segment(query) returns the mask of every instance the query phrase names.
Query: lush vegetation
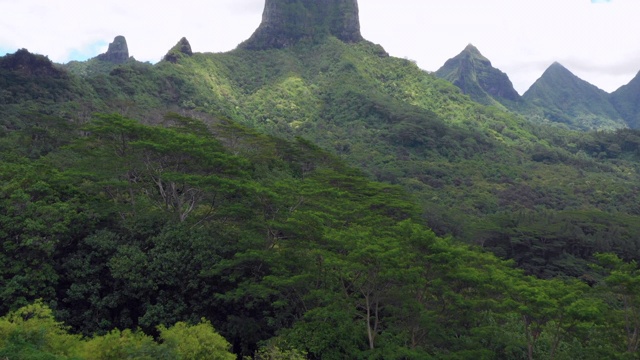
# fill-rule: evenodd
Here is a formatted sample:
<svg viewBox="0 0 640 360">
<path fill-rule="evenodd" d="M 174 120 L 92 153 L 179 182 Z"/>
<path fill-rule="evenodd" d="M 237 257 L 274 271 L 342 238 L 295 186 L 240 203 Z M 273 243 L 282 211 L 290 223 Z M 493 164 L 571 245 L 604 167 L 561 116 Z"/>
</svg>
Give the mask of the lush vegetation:
<svg viewBox="0 0 640 360">
<path fill-rule="evenodd" d="M 472 102 L 451 85 L 424 72 L 409 61 L 388 57 L 381 47 L 365 42 L 349 45 L 330 37 L 323 42 L 276 50 L 184 55 L 153 65 L 134 62 L 78 77 L 25 50 L 0 59 L 0 161 L 0 314 L 0 356 L 53 359 L 102 358 L 201 358 L 199 351 L 259 358 L 361 359 L 454 359 L 477 358 L 520 359 L 637 358 L 640 296 L 637 261 L 640 212 L 637 181 L 640 134 L 633 130 L 581 133 L 532 124 L 513 114 Z"/>
<path fill-rule="evenodd" d="M 48 358 L 121 358 L 124 354 L 138 358 L 203 358 L 189 354 L 210 343 L 225 357 L 226 345 L 201 318 L 206 318 L 230 341 L 236 354 L 252 355 L 262 346 L 261 353 L 302 355 L 304 351 L 314 358 L 458 358 L 462 357 L 569 358 L 581 353 L 583 358 L 600 358 L 604 355 L 633 353 L 635 344 L 624 315 L 635 312 L 637 267 L 610 255 L 600 257 L 602 266 L 588 282 L 573 280 L 538 280 L 487 253 L 438 236 L 420 224 L 417 209 L 399 187 L 374 182 L 306 141 L 288 142 L 261 135 L 222 119 L 210 119 L 209 125 L 174 114 L 164 119 L 166 127 L 150 127 L 118 115 L 98 115 L 74 136 L 67 145 L 33 161 L 5 150 L 5 170 L 2 175 L 2 312 L 18 309 L 3 319 L 3 353 Z M 42 304 L 50 305 L 69 328 L 92 339 L 70 335 Z M 126 329 L 140 329 L 156 338 Z M 39 297 L 43 303 L 30 304 Z"/>
<path fill-rule="evenodd" d="M 9 359 L 49 359 L 53 360 L 74 359 L 146 359 L 150 360 L 163 359 L 204 359 L 231 360 L 237 358 L 229 351 L 229 344 L 213 328 L 206 320 L 193 326 L 180 322 L 169 328 L 161 326 L 158 328 L 160 343 L 149 336 L 139 331 L 123 330 L 125 331 L 113 330 L 103 335 L 90 338 L 84 338 L 69 333 L 69 329 L 55 319 L 50 308 L 39 302 L 26 306 L 0 318 L 0 356 Z"/>
<path fill-rule="evenodd" d="M 480 53 L 478 49 L 470 44 L 456 57 L 450 59 L 439 69 L 434 74 L 438 77 L 446 80 L 457 86 L 464 93 L 470 96 L 473 100 L 482 104 L 495 106 L 501 108 L 505 107 L 510 108 L 517 107 L 521 101 L 521 97 L 514 88 L 507 75 L 492 66 L 490 61 Z"/>
<path fill-rule="evenodd" d="M 236 82 L 227 85 L 229 100 L 238 105 L 227 114 L 251 126 L 279 136 L 303 136 L 340 155 L 350 163 L 363 169 L 377 180 L 401 184 L 418 198 L 428 225 L 440 235 L 451 234 L 471 242 L 492 235 L 485 230 L 504 214 L 529 213 L 538 221 L 537 229 L 545 228 L 545 219 L 559 213 L 560 228 L 571 228 L 585 217 L 597 216 L 605 218 L 615 213 L 629 227 L 633 228 L 638 219 L 636 175 L 638 171 L 638 133 L 629 129 L 611 133 L 580 133 L 531 124 L 517 116 L 471 102 L 454 87 L 423 72 L 409 61 L 387 57 L 380 47 L 366 43 L 348 46 L 336 41 L 329 41 L 321 46 L 302 46 L 287 50 L 256 52 L 238 51 L 228 54 L 190 58 L 184 65 L 200 70 L 210 69 L 213 61 L 219 64 L 220 73 Z M 568 242 L 579 245 L 573 250 L 560 245 L 550 250 L 553 257 L 564 257 L 565 253 L 581 252 L 580 259 L 589 259 L 595 251 L 615 251 L 629 260 L 635 244 L 624 250 L 616 246 L 594 247 L 577 231 Z M 514 252 L 507 243 L 494 240 L 502 249 L 491 247 L 500 257 Z M 547 242 L 548 234 L 537 231 L 529 233 L 534 242 Z M 519 254 L 519 262 L 538 257 L 532 253 Z M 536 274 L 543 270 L 528 267 Z M 546 267 L 546 263 L 538 263 L 535 267 Z"/>
<path fill-rule="evenodd" d="M 433 74 L 454 84 L 474 100 L 482 104 L 495 106 L 502 109 L 508 109 L 524 116 L 533 123 L 583 131 L 604 130 L 613 130 L 623 128 L 638 128 L 637 104 L 639 77 L 635 78 L 627 85 L 610 94 L 579 78 L 558 63 L 553 63 L 535 83 L 521 96 L 517 93 L 507 75 L 492 66 L 489 60 L 480 54 L 477 48 L 470 44 L 458 55 L 450 59 Z"/>
<path fill-rule="evenodd" d="M 574 129 L 587 130 L 607 130 L 634 126 L 629 120 L 623 118 L 612 102 L 612 96 L 604 91 L 579 78 L 558 63 L 553 63 L 545 72 L 531 87 L 523 96 L 523 100 L 538 108 L 530 111 L 538 116 L 554 123 L 559 123 Z"/>
</svg>

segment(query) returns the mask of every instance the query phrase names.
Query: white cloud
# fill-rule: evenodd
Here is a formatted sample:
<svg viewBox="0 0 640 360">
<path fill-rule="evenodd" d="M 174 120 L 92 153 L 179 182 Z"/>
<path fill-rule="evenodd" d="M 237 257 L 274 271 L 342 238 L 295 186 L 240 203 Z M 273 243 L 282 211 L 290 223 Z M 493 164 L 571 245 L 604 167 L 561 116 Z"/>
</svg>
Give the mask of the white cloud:
<svg viewBox="0 0 640 360">
<path fill-rule="evenodd" d="M 360 0 L 362 32 L 365 38 L 384 46 L 392 55 L 414 59 L 424 69 L 435 72 L 447 59 L 456 55 L 469 43 L 473 43 L 494 65 L 507 73 L 522 94 L 552 61 L 558 61 L 582 78 L 608 91 L 612 91 L 630 80 L 640 68 L 640 45 L 633 36 L 640 33 L 640 23 L 634 17 L 640 13 L 640 0 L 616 0 L 609 3 L 592 4 L 590 0 L 396 0 Z M 124 35 L 127 39 L 131 55 L 142 61 L 156 62 L 183 36 L 188 38 L 195 52 L 214 52 L 230 50 L 251 35 L 260 22 L 264 0 L 219 0 L 145 1 L 114 0 L 106 1 L 84 0 L 0 0 L 0 14 L 5 15 L 0 25 L 0 49 L 26 48 L 31 51 L 47 55 L 54 61 L 65 62 L 76 56 L 93 56 L 117 35 Z"/>
</svg>

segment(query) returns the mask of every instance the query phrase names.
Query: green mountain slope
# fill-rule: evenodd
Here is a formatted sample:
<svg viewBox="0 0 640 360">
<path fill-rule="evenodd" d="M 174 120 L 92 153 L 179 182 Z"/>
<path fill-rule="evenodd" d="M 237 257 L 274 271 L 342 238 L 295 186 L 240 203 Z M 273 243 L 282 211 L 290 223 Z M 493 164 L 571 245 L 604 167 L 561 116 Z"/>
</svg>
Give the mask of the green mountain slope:
<svg viewBox="0 0 640 360">
<path fill-rule="evenodd" d="M 622 128 L 628 126 L 609 100 L 609 94 L 585 81 L 580 79 L 560 64 L 556 62 L 550 66 L 523 96 L 524 100 L 540 108 L 543 112 L 541 116 L 554 122 L 567 124 L 571 128 L 583 130 L 610 129 Z"/>
<path fill-rule="evenodd" d="M 319 44 L 299 44 L 286 49 L 256 51 L 240 49 L 226 54 L 197 54 L 181 57 L 175 62 L 164 61 L 154 66 L 136 63 L 120 65 L 109 73 L 74 79 L 90 87 L 96 99 L 86 98 L 93 108 L 123 112 L 149 123 L 161 123 L 165 111 L 178 111 L 184 114 L 220 114 L 270 134 L 290 138 L 302 136 L 339 155 L 351 164 L 364 170 L 375 179 L 402 185 L 416 196 L 423 210 L 425 222 L 439 234 L 453 234 L 468 241 L 483 244 L 502 256 L 514 257 L 513 249 L 504 239 L 516 239 L 517 230 L 505 228 L 503 218 L 516 217 L 519 211 L 530 212 L 537 221 L 544 221 L 547 213 L 568 212 L 560 226 L 574 226 L 571 216 L 582 217 L 574 211 L 585 211 L 603 221 L 613 211 L 637 217 L 637 185 L 632 174 L 637 172 L 638 141 L 635 132 L 612 134 L 582 134 L 536 126 L 511 114 L 472 102 L 454 86 L 421 70 L 409 61 L 389 57 L 381 47 L 365 42 L 349 45 L 329 36 Z M 626 256 L 635 257 L 636 247 L 603 242 L 597 247 L 590 246 L 589 236 L 607 237 L 606 231 L 586 236 L 584 228 L 578 232 L 558 234 L 562 239 L 552 251 L 542 244 L 544 258 L 538 260 L 537 245 L 520 250 L 519 263 L 533 273 L 546 276 L 567 271 L 574 275 L 589 271 L 584 260 L 595 252 L 615 249 Z M 563 259 L 567 251 L 578 265 L 569 270 Z M 534 231 L 533 238 L 543 243 L 548 235 Z M 519 224 L 515 218 L 509 224 Z"/>
<path fill-rule="evenodd" d="M 620 114 L 622 118 L 626 121 L 629 127 L 636 129 L 640 128 L 640 108 L 638 104 L 640 103 L 640 74 L 639 74 L 631 80 L 629 84 L 623 86 L 611 94 L 611 102 Z"/>
<path fill-rule="evenodd" d="M 458 87 L 475 101 L 487 105 L 503 105 L 509 107 L 514 106 L 520 99 L 520 95 L 517 93 L 507 75 L 499 70 L 493 67 L 488 59 L 481 54 L 477 48 L 469 44 L 460 54 L 448 60 L 440 69 L 435 72 L 435 75 L 450 82 Z"/>
<path fill-rule="evenodd" d="M 295 14 L 312 33 L 284 33 L 284 42 L 245 46 L 223 54 L 193 54 L 182 39 L 158 65 L 127 61 L 94 72 L 65 69 L 25 50 L 0 59 L 2 130 L 0 137 L 0 312 L 10 314 L 0 319 L 0 356 L 80 358 L 91 348 L 130 357 L 180 358 L 173 347 L 111 330 L 139 328 L 157 338 L 166 327 L 184 321 L 196 324 L 204 317 L 228 340 L 237 356 L 283 357 L 388 359 L 535 358 L 633 358 L 640 326 L 632 321 L 640 296 L 633 286 L 638 282 L 640 195 L 640 132 L 632 130 L 586 133 L 534 124 L 499 107 L 479 105 L 450 83 L 424 71 L 409 61 L 390 57 L 382 47 L 360 39 L 344 39 L 336 29 L 357 29 L 355 19 L 338 12 L 353 1 L 268 1 L 265 23 Z M 21 309 L 41 298 L 75 333 L 108 335 L 88 341 L 63 336 L 68 329 L 52 323 L 46 311 L 35 317 Z M 601 96 L 561 69 L 548 81 L 572 84 L 585 99 Z M 290 29 L 276 20 L 276 30 Z M 318 16 L 317 6 L 329 6 Z"/>
<path fill-rule="evenodd" d="M 513 256 L 512 247 L 502 239 L 516 239 L 517 230 L 504 228 L 502 216 L 516 216 L 518 211 L 531 212 L 542 223 L 546 212 L 569 212 L 561 226 L 585 223 L 570 218 L 584 216 L 570 211 L 587 211 L 591 217 L 604 218 L 612 211 L 637 215 L 637 186 L 632 176 L 637 170 L 637 134 L 581 134 L 533 126 L 523 119 L 470 101 L 449 83 L 438 79 L 405 60 L 388 57 L 381 47 L 365 42 L 349 45 L 330 37 L 318 44 L 299 44 L 290 48 L 261 51 L 239 50 L 224 54 L 195 54 L 174 63 L 163 62 L 143 72 L 121 69 L 116 75 L 129 74 L 129 83 L 146 84 L 135 89 L 131 96 L 150 103 L 162 93 L 165 106 L 179 107 L 187 113 L 221 113 L 242 123 L 274 135 L 288 137 L 303 136 L 334 152 L 377 179 L 403 185 L 419 199 L 427 223 L 440 234 L 452 233 L 469 241 L 480 243 L 504 256 Z M 558 247 L 551 251 L 543 244 L 543 259 L 538 258 L 536 245 L 519 250 L 521 266 L 535 257 L 535 264 L 526 264 L 532 273 L 550 275 L 558 271 L 579 275 L 588 270 L 583 260 L 596 251 L 606 251 L 617 246 L 604 241 L 601 247 L 587 246 L 589 236 L 607 237 L 606 231 L 586 236 L 583 224 L 580 231 L 559 235 Z M 568 271 L 565 256 L 567 251 L 579 265 Z M 172 99 L 167 98 L 165 75 L 172 82 Z M 635 256 L 635 247 L 624 246 L 626 256 Z M 544 243 L 546 235 L 534 231 L 532 237 Z M 154 118 L 146 113 L 147 122 Z"/>
</svg>

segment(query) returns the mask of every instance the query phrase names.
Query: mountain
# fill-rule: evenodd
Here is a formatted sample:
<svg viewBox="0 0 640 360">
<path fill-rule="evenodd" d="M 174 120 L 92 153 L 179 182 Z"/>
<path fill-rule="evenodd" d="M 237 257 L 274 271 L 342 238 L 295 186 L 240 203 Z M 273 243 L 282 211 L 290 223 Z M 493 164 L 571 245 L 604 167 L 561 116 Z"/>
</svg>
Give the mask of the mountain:
<svg viewBox="0 0 640 360">
<path fill-rule="evenodd" d="M 503 106 L 510 110 L 520 114 L 534 123 L 560 124 L 566 128 L 584 131 L 593 130 L 609 130 L 627 127 L 636 128 L 640 127 L 640 112 L 637 108 L 636 104 L 640 98 L 640 79 L 636 78 L 612 94 L 608 94 L 576 76 L 557 62 L 551 65 L 536 83 L 521 97 L 515 90 L 507 75 L 492 66 L 490 60 L 483 56 L 475 46 L 469 44 L 461 53 L 450 59 L 434 73 L 437 77 L 447 80 L 459 88 L 473 100 L 482 104 Z"/>
<path fill-rule="evenodd" d="M 241 48 L 252 49 L 285 48 L 293 45 L 300 41 L 313 41 L 329 35 L 333 36 L 345 42 L 351 43 L 363 40 L 360 31 L 359 14 L 357 0 L 267 0 L 265 6 L 261 24 L 251 37 L 240 45 Z"/>
<path fill-rule="evenodd" d="M 84 75 L 104 73 L 108 73 L 118 66 L 128 63 L 137 62 L 134 57 L 130 56 L 127 42 L 125 36 L 119 35 L 109 44 L 107 52 L 97 55 L 97 56 L 86 61 L 72 61 L 62 66 L 71 72 L 81 75 Z"/>
<path fill-rule="evenodd" d="M 627 123 L 630 128 L 640 129 L 640 71 L 630 82 L 630 83 L 621 87 L 611 94 L 611 101 L 621 116 Z"/>
<path fill-rule="evenodd" d="M 474 46 L 469 44 L 460 54 L 448 60 L 440 69 L 435 72 L 435 75 L 452 83 L 458 87 L 466 94 L 470 96 L 473 100 L 486 105 L 495 105 L 498 103 L 510 107 L 520 100 L 520 96 L 514 88 L 507 75 L 498 69 L 494 68 L 489 60 L 481 54 L 479 50 Z"/>
<path fill-rule="evenodd" d="M 176 63 L 180 57 L 187 56 L 192 56 L 193 52 L 190 44 L 188 40 L 184 37 L 164 56 L 163 60 L 169 62 Z"/>
<path fill-rule="evenodd" d="M 553 122 L 562 123 L 572 128 L 583 130 L 610 129 L 623 128 L 628 126 L 611 103 L 609 99 L 609 94 L 593 85 L 579 78 L 559 63 L 555 62 L 551 65 L 523 96 L 525 101 L 541 109 L 543 117 Z"/>
<path fill-rule="evenodd" d="M 262 26 L 247 43 L 228 53 L 193 53 L 184 38 L 156 65 L 131 60 L 116 65 L 96 58 L 75 65 L 104 65 L 101 71 L 78 71 L 25 50 L 0 58 L 0 280 L 0 312 L 12 314 L 0 319 L 0 357 L 47 358 L 137 357 L 156 358 L 212 357 L 210 352 L 171 353 L 179 342 L 184 352 L 211 339 L 209 330 L 175 326 L 183 335 L 157 343 L 129 329 L 140 329 L 157 337 L 171 324 L 211 322 L 238 357 L 316 359 L 632 358 L 627 337 L 640 296 L 620 285 L 620 281 L 636 283 L 640 232 L 640 132 L 628 129 L 605 132 L 581 132 L 529 122 L 500 106 L 486 106 L 473 101 L 457 87 L 403 59 L 389 56 L 382 47 L 353 36 L 353 2 L 268 1 Z M 66 328 L 33 303 L 46 305 L 79 336 L 63 337 Z"/>
<path fill-rule="evenodd" d="M 282 49 L 256 50 L 241 46 L 232 52 L 213 54 L 189 53 L 188 41 L 184 38 L 168 52 L 169 58 L 154 65 L 132 61 L 114 65 L 99 72 L 79 72 L 67 66 L 62 79 L 24 77 L 10 69 L 6 71 L 4 92 L 7 104 L 0 109 L 4 128 L 21 131 L 42 131 L 39 126 L 30 127 L 33 118 L 41 118 L 56 122 L 86 123 L 94 112 L 125 114 L 147 124 L 161 124 L 167 111 L 196 117 L 209 116 L 223 117 L 270 135 L 288 139 L 305 138 L 366 172 L 372 179 L 402 185 L 417 198 L 427 224 L 440 235 L 451 234 L 471 242 L 481 241 L 486 248 L 508 257 L 519 257 L 518 264 L 531 273 L 547 277 L 557 273 L 588 271 L 583 258 L 590 256 L 595 248 L 558 248 L 578 257 L 576 267 L 560 266 L 562 252 L 546 255 L 544 261 L 529 262 L 536 247 L 517 251 L 503 240 L 513 237 L 501 214 L 534 213 L 526 221 L 546 221 L 537 213 L 554 212 L 556 218 L 569 223 L 575 214 L 565 215 L 572 211 L 589 211 L 599 215 L 614 211 L 638 216 L 637 185 L 626 175 L 636 169 L 638 143 L 635 133 L 583 134 L 532 124 L 497 107 L 487 107 L 472 101 L 452 84 L 420 69 L 409 61 L 388 56 L 382 47 L 366 41 L 348 42 L 326 33 L 310 42 L 300 41 Z M 54 146 L 45 142 L 30 147 L 30 156 L 46 155 Z M 330 2 L 323 11 L 332 14 L 344 4 Z M 105 62 L 95 58 L 76 65 L 85 66 Z M 274 29 L 286 26 L 267 16 Z M 606 251 L 614 246 L 607 243 L 597 250 Z M 479 53 L 470 47 L 466 51 L 479 58 Z M 57 134 L 44 137 L 64 142 Z M 576 190 L 577 174 L 584 183 Z M 628 257 L 634 251 L 621 245 Z M 594 194 L 612 194 L 597 199 Z M 322 18 L 309 7 L 310 14 Z"/>
<path fill-rule="evenodd" d="M 126 40 L 124 36 L 116 36 L 113 42 L 109 44 L 107 52 L 103 54 L 97 56 L 98 60 L 109 62 L 117 64 L 122 64 L 129 60 L 129 55 L 128 46 Z"/>
</svg>

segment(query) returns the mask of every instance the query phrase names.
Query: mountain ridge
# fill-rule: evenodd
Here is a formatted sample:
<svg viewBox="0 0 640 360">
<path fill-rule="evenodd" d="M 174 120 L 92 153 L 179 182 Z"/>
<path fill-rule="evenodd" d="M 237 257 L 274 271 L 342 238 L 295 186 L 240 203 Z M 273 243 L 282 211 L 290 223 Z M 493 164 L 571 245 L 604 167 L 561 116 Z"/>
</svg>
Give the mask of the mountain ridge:
<svg viewBox="0 0 640 360">
<path fill-rule="evenodd" d="M 2 262 L 8 264 L 0 274 L 0 308 L 5 311 L 42 297 L 77 334 L 108 334 L 108 342 L 96 337 L 91 356 L 104 347 L 113 354 L 116 342 L 128 345 L 130 358 L 139 336 L 122 329 L 139 327 L 150 333 L 179 321 L 206 319 L 229 340 L 236 357 L 356 359 L 629 358 L 624 308 L 615 282 L 623 269 L 634 282 L 638 278 L 632 260 L 640 259 L 640 185 L 640 132 L 626 129 L 608 132 L 580 132 L 531 123 L 502 107 L 480 105 L 452 84 L 425 71 L 409 60 L 387 56 L 383 48 L 367 41 L 346 42 L 329 33 L 310 37 L 306 34 L 285 46 L 256 49 L 241 47 L 227 53 L 190 53 L 184 38 L 167 53 L 174 56 L 154 64 L 129 61 L 109 67 L 107 71 L 82 73 L 56 67 L 43 56 L 21 53 L 27 60 L 10 67 L 12 58 L 0 58 L 0 206 Z M 20 71 L 23 62 L 66 75 L 59 78 L 45 72 L 39 78 Z M 0 348 L 0 358 L 20 346 L 35 350 L 21 333 L 16 333 L 8 350 Z M 149 339 L 139 350 L 152 358 L 180 358 L 169 354 L 150 353 Z M 597 258 L 603 266 L 620 264 L 609 279 L 605 269 L 592 265 Z M 42 347 L 43 327 L 33 326 L 36 345 Z M 18 321 L 44 318 L 25 311 L 15 316 Z M 199 340 L 207 332 L 185 332 L 181 338 Z M 16 328 L 0 317 L 0 330 Z"/>
<path fill-rule="evenodd" d="M 506 106 L 519 101 L 520 97 L 507 75 L 498 69 L 494 68 L 491 64 L 490 60 L 483 56 L 477 48 L 470 43 L 460 54 L 450 59 L 439 69 L 435 73 L 435 75 L 448 81 L 461 88 L 464 93 L 468 95 L 474 100 L 483 104 L 488 105 L 501 104 Z"/>
<path fill-rule="evenodd" d="M 587 130 L 602 128 L 619 128 L 628 126 L 611 103 L 609 94 L 575 75 L 565 67 L 558 62 L 553 62 L 537 81 L 522 96 L 525 101 L 542 109 L 545 117 L 555 122 L 567 124 L 580 129 Z"/>
<path fill-rule="evenodd" d="M 610 94 L 579 78 L 557 61 L 553 62 L 522 96 L 517 93 L 506 74 L 492 66 L 490 60 L 483 56 L 477 48 L 470 44 L 460 54 L 448 60 L 433 74 L 452 83 L 477 102 L 487 105 L 502 106 L 524 116 L 534 123 L 548 123 L 583 131 L 603 129 L 608 130 L 626 127 L 637 128 L 640 124 L 634 102 L 634 96 L 640 97 L 640 85 L 623 86 L 619 91 Z"/>
</svg>

